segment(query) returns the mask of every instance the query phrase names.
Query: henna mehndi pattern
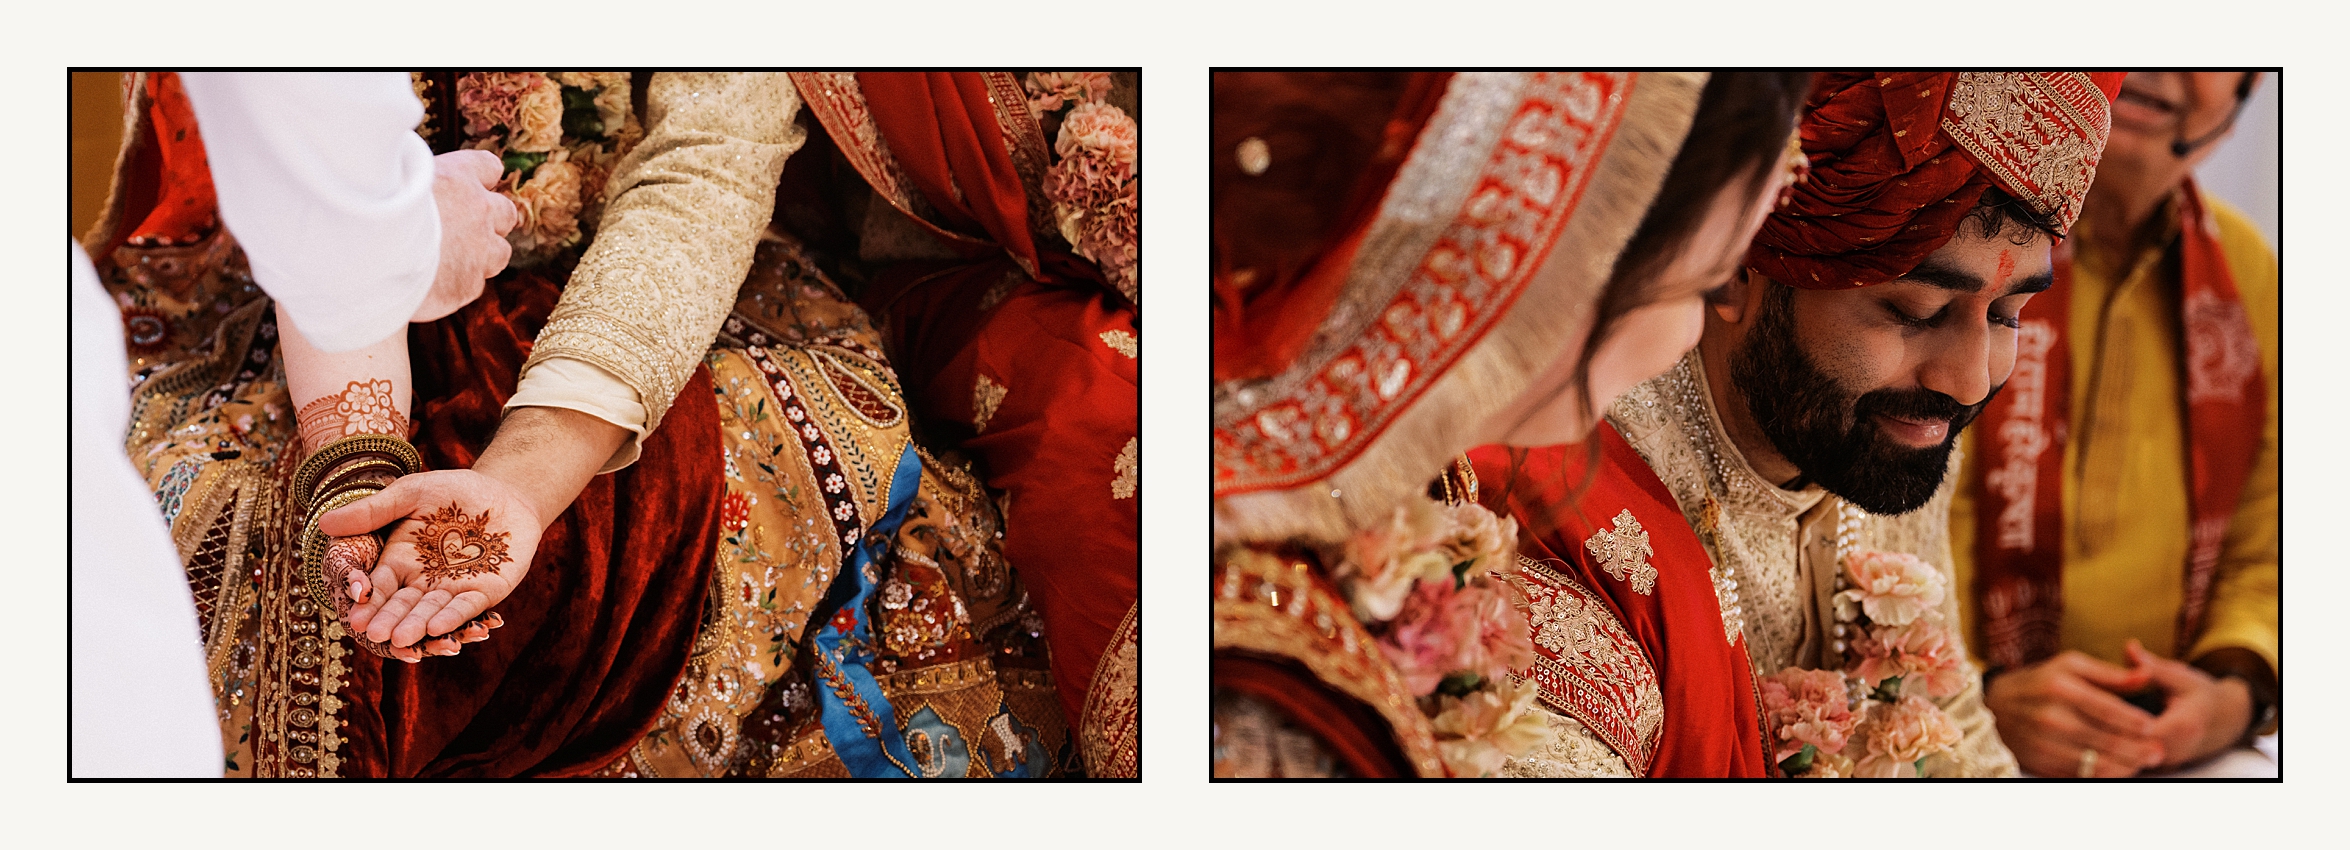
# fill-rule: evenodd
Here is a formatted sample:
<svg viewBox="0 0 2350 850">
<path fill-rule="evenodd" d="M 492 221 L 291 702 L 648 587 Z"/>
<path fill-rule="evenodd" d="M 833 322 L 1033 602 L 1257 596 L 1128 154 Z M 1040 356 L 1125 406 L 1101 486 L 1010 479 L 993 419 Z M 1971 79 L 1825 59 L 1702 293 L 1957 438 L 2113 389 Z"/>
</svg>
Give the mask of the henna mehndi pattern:
<svg viewBox="0 0 2350 850">
<path fill-rule="evenodd" d="M 488 511 L 476 516 L 468 516 L 457 504 L 453 503 L 445 508 L 423 517 L 417 545 L 424 575 L 431 584 L 494 571 L 503 564 L 512 560 L 506 541 L 510 532 L 487 532 L 486 527 L 489 516 Z"/>
</svg>

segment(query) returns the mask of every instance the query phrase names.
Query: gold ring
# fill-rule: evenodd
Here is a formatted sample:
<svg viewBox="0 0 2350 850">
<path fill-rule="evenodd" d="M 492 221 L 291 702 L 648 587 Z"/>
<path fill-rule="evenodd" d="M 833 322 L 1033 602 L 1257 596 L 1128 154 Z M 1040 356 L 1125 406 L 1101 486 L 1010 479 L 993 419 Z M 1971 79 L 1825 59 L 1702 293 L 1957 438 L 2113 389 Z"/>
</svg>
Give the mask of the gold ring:
<svg viewBox="0 0 2350 850">
<path fill-rule="evenodd" d="M 2094 776 L 2099 754 L 2092 747 L 2083 751 L 2079 760 L 2076 775 L 2080 778 L 2090 778 Z"/>
</svg>

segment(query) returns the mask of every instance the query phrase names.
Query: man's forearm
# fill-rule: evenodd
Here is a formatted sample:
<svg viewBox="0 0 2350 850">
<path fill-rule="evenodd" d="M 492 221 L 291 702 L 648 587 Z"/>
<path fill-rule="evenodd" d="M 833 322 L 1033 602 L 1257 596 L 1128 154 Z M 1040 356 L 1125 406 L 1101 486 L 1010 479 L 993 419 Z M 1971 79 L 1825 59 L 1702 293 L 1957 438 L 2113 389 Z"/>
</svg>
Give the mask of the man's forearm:
<svg viewBox="0 0 2350 850">
<path fill-rule="evenodd" d="M 601 466 L 628 437 L 629 431 L 595 416 L 565 408 L 527 407 L 513 410 L 505 418 L 489 446 L 472 468 L 477 472 L 497 479 L 521 491 L 537 511 L 540 528 L 549 524 L 569 506 Z"/>
</svg>

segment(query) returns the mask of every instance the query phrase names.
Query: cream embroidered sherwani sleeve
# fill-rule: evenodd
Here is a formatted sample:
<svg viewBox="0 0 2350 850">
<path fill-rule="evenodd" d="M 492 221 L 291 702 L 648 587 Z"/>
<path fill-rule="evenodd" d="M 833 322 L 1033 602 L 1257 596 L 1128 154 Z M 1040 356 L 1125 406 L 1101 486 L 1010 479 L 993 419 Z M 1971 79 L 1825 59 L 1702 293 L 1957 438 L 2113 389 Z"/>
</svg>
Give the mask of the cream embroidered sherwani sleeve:
<svg viewBox="0 0 2350 850">
<path fill-rule="evenodd" d="M 654 430 L 719 331 L 750 266 L 758 237 L 772 217 L 775 190 L 786 160 L 805 140 L 805 131 L 793 122 L 801 101 L 785 74 L 778 73 L 664 73 L 653 76 L 646 99 L 646 137 L 616 168 L 606 193 L 610 199 L 597 233 L 536 342 L 509 407 L 558 406 L 595 415 L 632 432 L 630 437 L 600 471 L 609 472 L 634 462 L 643 436 Z"/>
</svg>

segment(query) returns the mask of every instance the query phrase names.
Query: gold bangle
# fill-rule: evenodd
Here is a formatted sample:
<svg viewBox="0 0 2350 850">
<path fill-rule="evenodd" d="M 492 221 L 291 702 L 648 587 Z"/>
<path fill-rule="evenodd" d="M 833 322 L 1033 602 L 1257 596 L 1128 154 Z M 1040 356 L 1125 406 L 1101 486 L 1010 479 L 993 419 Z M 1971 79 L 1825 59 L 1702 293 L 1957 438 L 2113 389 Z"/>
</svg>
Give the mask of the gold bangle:
<svg viewBox="0 0 2350 850">
<path fill-rule="evenodd" d="M 417 450 L 405 440 L 381 434 L 360 434 L 337 440 L 320 449 L 302 462 L 295 473 L 291 495 L 305 505 L 316 501 L 314 491 L 322 477 L 346 460 L 363 455 L 382 458 L 397 463 L 403 475 L 423 469 L 423 462 Z"/>
</svg>

